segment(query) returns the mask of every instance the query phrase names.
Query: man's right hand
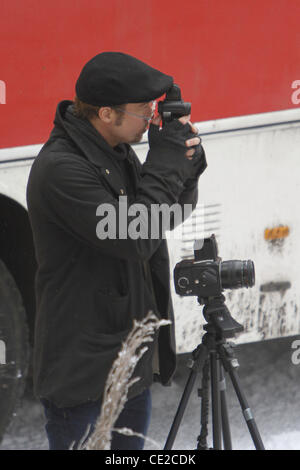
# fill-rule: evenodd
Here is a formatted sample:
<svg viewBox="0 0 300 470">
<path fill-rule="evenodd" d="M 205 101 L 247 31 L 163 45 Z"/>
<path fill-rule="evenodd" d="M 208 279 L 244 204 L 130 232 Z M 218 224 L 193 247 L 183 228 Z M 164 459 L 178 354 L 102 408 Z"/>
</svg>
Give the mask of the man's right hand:
<svg viewBox="0 0 300 470">
<path fill-rule="evenodd" d="M 180 118 L 178 120 L 184 124 L 190 123 L 189 124 L 193 133 L 194 133 L 198 136 L 197 137 L 193 137 L 187 140 L 186 141 L 185 143 L 187 147 L 191 147 L 199 145 L 201 143 L 201 139 L 198 135 L 198 130 L 190 121 L 190 115 L 188 116 L 184 116 Z M 191 149 L 186 152 L 185 156 L 190 159 L 192 159 L 194 154 L 196 151 L 195 149 Z"/>
<path fill-rule="evenodd" d="M 199 136 L 193 135 L 198 133 L 197 129 L 190 121 L 190 114 L 167 123 L 161 130 L 159 126 L 161 119 L 160 115 L 154 118 L 149 128 L 148 136 L 150 149 L 145 164 L 149 163 L 151 166 L 177 173 L 183 184 L 188 179 L 195 177 L 195 167 L 193 164 L 193 157 L 196 149 L 188 147 L 200 145 L 201 140 Z"/>
<path fill-rule="evenodd" d="M 191 129 L 192 132 L 198 135 L 198 129 L 190 122 L 190 115 L 188 115 L 182 117 L 178 119 L 184 125 L 188 123 L 190 125 Z M 195 146 L 200 144 L 202 139 L 198 136 L 197 137 L 193 137 L 185 141 L 185 144 L 187 148 Z M 159 127 L 161 120 L 161 116 L 159 115 L 152 120 L 152 124 L 153 124 Z M 195 152 L 195 149 L 191 149 L 186 152 L 185 156 L 189 159 L 191 159 Z"/>
</svg>

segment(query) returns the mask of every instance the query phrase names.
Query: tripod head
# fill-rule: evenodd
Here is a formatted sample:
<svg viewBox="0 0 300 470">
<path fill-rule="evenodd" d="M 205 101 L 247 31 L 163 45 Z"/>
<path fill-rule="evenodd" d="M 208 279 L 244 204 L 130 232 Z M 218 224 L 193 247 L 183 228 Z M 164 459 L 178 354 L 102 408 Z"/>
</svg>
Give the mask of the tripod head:
<svg viewBox="0 0 300 470">
<path fill-rule="evenodd" d="M 235 320 L 231 315 L 225 303 L 225 298 L 223 294 L 219 296 L 206 298 L 198 297 L 198 303 L 204 305 L 203 312 L 204 317 L 208 324 L 204 325 L 205 330 L 209 331 L 213 328 L 216 332 L 219 337 L 224 338 L 231 338 L 235 336 L 235 334 L 243 331 L 244 327 Z"/>
</svg>

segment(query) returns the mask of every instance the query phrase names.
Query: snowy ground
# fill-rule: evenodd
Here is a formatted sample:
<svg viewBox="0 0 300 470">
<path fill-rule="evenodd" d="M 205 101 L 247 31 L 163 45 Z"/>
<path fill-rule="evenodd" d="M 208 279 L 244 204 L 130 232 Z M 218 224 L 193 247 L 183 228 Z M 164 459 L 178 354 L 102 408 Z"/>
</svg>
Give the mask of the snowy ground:
<svg viewBox="0 0 300 470">
<path fill-rule="evenodd" d="M 292 352 L 291 344 L 296 337 L 291 337 L 275 340 L 237 346 L 236 351 L 240 364 L 239 375 L 243 389 L 253 413 L 264 444 L 267 449 L 300 449 L 300 365 L 294 365 L 291 360 Z M 41 406 L 27 391 L 14 417 L 0 446 L 0 450 L 9 449 L 31 449 L 36 450 L 47 449 L 47 440 L 44 429 L 44 418 Z M 190 370 L 186 368 L 187 356 L 180 357 L 178 370 L 172 387 L 165 388 L 155 383 L 153 387 L 153 413 L 149 433 L 149 437 L 160 443 L 160 449 L 163 448 Z M 200 428 L 200 401 L 197 395 L 197 388 L 200 384 L 200 375 L 192 394 L 175 442 L 172 449 L 195 449 Z M 254 447 L 229 378 L 227 378 L 227 395 L 233 445 L 234 449 L 253 449 Z M 146 444 L 146 449 L 157 449 L 153 444 Z M 212 444 L 210 431 L 208 445 Z"/>
</svg>

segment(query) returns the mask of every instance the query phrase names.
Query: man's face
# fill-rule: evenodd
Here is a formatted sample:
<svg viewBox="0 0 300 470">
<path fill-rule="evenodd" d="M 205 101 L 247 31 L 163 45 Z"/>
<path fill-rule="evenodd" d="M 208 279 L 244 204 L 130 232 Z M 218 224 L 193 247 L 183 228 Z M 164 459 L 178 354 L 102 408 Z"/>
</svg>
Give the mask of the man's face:
<svg viewBox="0 0 300 470">
<path fill-rule="evenodd" d="M 149 123 L 147 119 L 153 117 L 154 105 L 155 105 L 153 101 L 146 103 L 128 103 L 122 111 L 120 111 L 121 115 L 118 115 L 114 110 L 115 118 L 111 130 L 119 141 L 119 143 L 127 143 L 132 144 L 141 141 L 143 135 L 149 127 Z"/>
</svg>

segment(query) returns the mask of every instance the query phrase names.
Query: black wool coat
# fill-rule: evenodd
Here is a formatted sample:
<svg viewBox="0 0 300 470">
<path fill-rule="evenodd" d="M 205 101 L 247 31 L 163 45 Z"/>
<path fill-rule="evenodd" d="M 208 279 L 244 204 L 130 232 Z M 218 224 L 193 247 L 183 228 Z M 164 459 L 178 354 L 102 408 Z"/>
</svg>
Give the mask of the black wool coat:
<svg viewBox="0 0 300 470">
<path fill-rule="evenodd" d="M 75 117 L 72 112 L 72 102 L 64 101 L 58 104 L 52 133 L 32 165 L 27 188 L 27 203 L 33 234 L 38 268 L 35 281 L 36 295 L 36 314 L 34 356 L 34 388 L 36 396 L 50 400 L 59 407 L 69 407 L 101 398 L 109 370 L 132 326 L 134 318 L 142 320 L 151 308 L 160 318 L 174 320 L 170 289 L 169 257 L 166 240 L 156 239 L 126 239 L 102 240 L 97 237 L 96 228 L 99 218 L 96 214 L 99 203 L 109 203 L 114 205 L 118 218 L 119 196 L 128 194 L 120 160 L 129 162 L 130 180 L 134 189 L 131 193 L 131 201 L 142 203 L 149 207 L 151 203 L 171 205 L 175 202 L 197 204 L 197 178 L 206 166 L 205 157 L 188 189 L 177 181 L 167 182 L 165 177 L 155 177 L 145 169 L 130 146 L 124 143 L 116 148 L 111 148 L 89 122 Z M 174 324 L 160 328 L 157 340 L 160 381 L 165 385 L 169 383 L 176 366 Z M 134 375 L 141 378 L 130 390 L 131 397 L 151 385 L 153 377 L 152 368 L 153 342 L 137 366 Z M 151 291 L 147 273 L 151 276 L 155 299 Z"/>
</svg>

